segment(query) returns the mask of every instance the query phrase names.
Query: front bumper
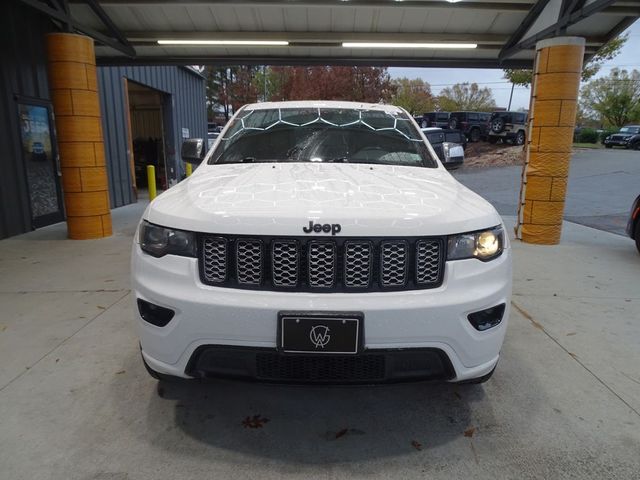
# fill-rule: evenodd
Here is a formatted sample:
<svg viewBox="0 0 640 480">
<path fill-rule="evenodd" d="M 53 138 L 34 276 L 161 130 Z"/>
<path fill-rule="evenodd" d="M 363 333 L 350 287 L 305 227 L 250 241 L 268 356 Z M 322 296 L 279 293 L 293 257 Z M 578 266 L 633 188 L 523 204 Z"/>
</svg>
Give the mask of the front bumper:
<svg viewBox="0 0 640 480">
<path fill-rule="evenodd" d="M 268 352 L 276 352 L 277 317 L 279 311 L 358 311 L 364 314 L 364 355 L 377 350 L 392 351 L 419 349 L 442 352 L 450 364 L 450 372 L 437 378 L 459 381 L 480 377 L 490 372 L 496 365 L 506 330 L 509 313 L 511 289 L 511 253 L 508 247 L 498 259 L 484 263 L 475 259 L 447 262 L 443 284 L 435 289 L 394 292 L 336 293 L 321 294 L 241 290 L 207 286 L 199 281 L 197 259 L 168 255 L 158 259 L 143 253 L 136 243 L 132 253 L 132 286 L 137 298 L 174 310 L 176 316 L 164 327 L 157 327 L 143 320 L 135 307 L 142 352 L 145 362 L 158 373 L 188 378 L 198 375 L 193 367 L 197 352 L 210 347 L 258 348 Z M 503 319 L 499 326 L 480 332 L 467 321 L 467 314 L 502 304 L 507 304 Z"/>
</svg>

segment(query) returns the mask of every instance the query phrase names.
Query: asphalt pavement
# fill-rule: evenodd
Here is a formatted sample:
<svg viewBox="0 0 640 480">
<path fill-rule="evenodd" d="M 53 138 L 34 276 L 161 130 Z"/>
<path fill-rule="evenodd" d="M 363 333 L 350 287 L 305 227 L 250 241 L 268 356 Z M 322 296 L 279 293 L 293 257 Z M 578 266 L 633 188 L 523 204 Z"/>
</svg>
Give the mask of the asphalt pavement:
<svg viewBox="0 0 640 480">
<path fill-rule="evenodd" d="M 575 151 L 571 162 L 565 211 L 565 220 L 622 235 L 627 222 L 633 200 L 640 194 L 640 151 L 599 149 L 595 150 L 582 149 Z M 490 201 L 502 215 L 516 215 L 522 169 L 521 165 L 511 167 L 463 168 L 452 173 L 458 180 Z"/>
</svg>

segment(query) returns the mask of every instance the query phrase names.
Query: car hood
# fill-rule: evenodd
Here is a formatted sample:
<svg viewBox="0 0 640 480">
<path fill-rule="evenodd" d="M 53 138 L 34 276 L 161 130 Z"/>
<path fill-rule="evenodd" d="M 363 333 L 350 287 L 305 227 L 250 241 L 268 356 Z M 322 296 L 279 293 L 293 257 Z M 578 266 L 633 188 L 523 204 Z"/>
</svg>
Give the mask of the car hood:
<svg viewBox="0 0 640 480">
<path fill-rule="evenodd" d="M 310 222 L 325 224 L 340 224 L 340 236 L 393 236 L 442 235 L 482 229 L 502 223 L 499 215 L 489 203 L 459 183 L 445 169 L 355 164 L 270 163 L 253 164 L 203 165 L 190 177 L 162 194 L 148 208 L 144 218 L 153 223 L 184 230 L 228 234 L 301 236 Z"/>
</svg>

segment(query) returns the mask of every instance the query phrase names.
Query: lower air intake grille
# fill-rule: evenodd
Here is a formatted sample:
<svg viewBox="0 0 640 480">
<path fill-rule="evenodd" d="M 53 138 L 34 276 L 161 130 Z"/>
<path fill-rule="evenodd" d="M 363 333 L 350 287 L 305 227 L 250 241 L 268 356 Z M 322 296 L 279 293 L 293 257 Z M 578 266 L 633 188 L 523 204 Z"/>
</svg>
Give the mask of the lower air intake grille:
<svg viewBox="0 0 640 480">
<path fill-rule="evenodd" d="M 336 356 L 332 355 L 317 356 L 311 355 L 285 356 L 274 353 L 262 353 L 256 355 L 256 372 L 257 378 L 264 380 L 297 381 L 372 381 L 385 379 L 385 355 Z"/>
</svg>

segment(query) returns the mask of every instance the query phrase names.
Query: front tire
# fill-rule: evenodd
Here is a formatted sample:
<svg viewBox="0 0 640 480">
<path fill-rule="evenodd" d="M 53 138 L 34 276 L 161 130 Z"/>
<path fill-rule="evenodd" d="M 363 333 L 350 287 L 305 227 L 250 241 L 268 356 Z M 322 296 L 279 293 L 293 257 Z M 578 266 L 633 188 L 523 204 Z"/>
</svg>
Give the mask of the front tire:
<svg viewBox="0 0 640 480">
<path fill-rule="evenodd" d="M 525 142 L 525 133 L 522 131 L 518 131 L 515 141 L 516 145 L 523 145 Z"/>
</svg>

